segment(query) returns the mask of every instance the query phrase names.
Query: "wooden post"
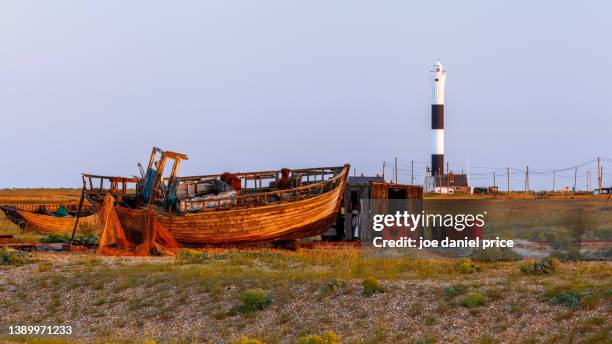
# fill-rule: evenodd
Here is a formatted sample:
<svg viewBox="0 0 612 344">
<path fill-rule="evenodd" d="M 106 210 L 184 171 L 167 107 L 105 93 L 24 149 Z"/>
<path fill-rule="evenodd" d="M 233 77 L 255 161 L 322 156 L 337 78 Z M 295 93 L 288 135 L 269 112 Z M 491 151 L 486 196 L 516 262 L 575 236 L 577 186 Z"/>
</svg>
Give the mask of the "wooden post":
<svg viewBox="0 0 612 344">
<path fill-rule="evenodd" d="M 527 194 L 528 190 L 528 166 L 526 167 L 525 180 L 525 195 Z"/>
<path fill-rule="evenodd" d="M 394 164 L 394 179 L 395 179 L 394 183 L 397 184 L 398 180 L 398 172 L 397 161 L 397 157 L 395 157 Z"/>
<path fill-rule="evenodd" d="M 385 179 L 385 175 L 386 163 L 387 162 L 383 161 L 382 170 L 382 177 L 384 181 Z"/>
<path fill-rule="evenodd" d="M 428 168 L 426 165 L 425 170 L 425 186 L 424 184 L 425 193 L 429 192 L 428 191 Z"/>
<path fill-rule="evenodd" d="M 510 175 L 509 168 L 507 168 L 507 198 L 510 198 Z"/>
<path fill-rule="evenodd" d="M 574 181 L 573 190 L 574 194 L 577 190 L 576 191 L 577 184 L 577 167 L 575 167 Z"/>
<path fill-rule="evenodd" d="M 587 191 L 591 191 L 591 185 L 592 187 L 591 178 L 591 170 L 588 170 L 587 173 Z"/>
<path fill-rule="evenodd" d="M 588 170 L 587 169 L 586 178 L 586 191 L 589 191 L 590 189 L 590 172 L 592 171 Z"/>
<path fill-rule="evenodd" d="M 411 163 L 411 185 L 414 185 L 414 160 L 412 160 Z"/>
<path fill-rule="evenodd" d="M 600 157 L 598 157 L 597 160 L 597 170 L 598 188 L 598 193 L 601 194 L 602 192 L 602 177 L 600 165 Z"/>
<path fill-rule="evenodd" d="M 86 186 L 85 180 L 83 178 L 83 184 L 82 191 L 79 203 L 77 210 L 75 223 L 73 229 L 73 230 L 69 244 L 69 249 L 71 248 L 75 235 L 78 224 L 80 217 L 84 200 L 84 197 Z"/>
<path fill-rule="evenodd" d="M 352 220 L 351 201 L 350 192 L 351 190 L 347 187 L 344 191 L 344 201 L 343 199 L 345 213 L 344 230 L 344 241 L 352 241 Z"/>
</svg>

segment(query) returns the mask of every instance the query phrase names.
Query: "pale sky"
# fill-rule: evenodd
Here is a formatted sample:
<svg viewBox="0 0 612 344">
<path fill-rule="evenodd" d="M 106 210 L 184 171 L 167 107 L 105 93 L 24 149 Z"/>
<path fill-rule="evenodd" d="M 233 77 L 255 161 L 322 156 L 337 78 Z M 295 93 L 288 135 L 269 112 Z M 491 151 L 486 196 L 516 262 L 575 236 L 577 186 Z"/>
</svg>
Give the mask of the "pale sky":
<svg viewBox="0 0 612 344">
<path fill-rule="evenodd" d="M 5 152 L 0 167 L 0 187 L 80 186 L 80 172 L 120 175 L 137 174 L 136 162 L 146 162 L 152 145 L 185 153 L 190 157 L 179 173 L 185 175 L 291 167 L 310 167 L 351 163 L 359 173 L 379 174 L 383 160 L 392 161 L 396 155 L 405 169 L 413 158 L 420 172 L 430 157 L 431 65 L 439 58 L 447 69 L 446 108 L 446 158 L 456 170 L 470 166 L 525 168 L 564 168 L 601 156 L 612 159 L 610 82 L 612 59 L 612 1 L 355 1 L 36 1 L 0 1 L 0 145 Z M 548 187 L 549 176 L 533 177 L 532 187 Z M 522 188 L 522 179 L 513 177 L 513 187 Z M 400 182 L 409 179 L 403 169 Z"/>
</svg>

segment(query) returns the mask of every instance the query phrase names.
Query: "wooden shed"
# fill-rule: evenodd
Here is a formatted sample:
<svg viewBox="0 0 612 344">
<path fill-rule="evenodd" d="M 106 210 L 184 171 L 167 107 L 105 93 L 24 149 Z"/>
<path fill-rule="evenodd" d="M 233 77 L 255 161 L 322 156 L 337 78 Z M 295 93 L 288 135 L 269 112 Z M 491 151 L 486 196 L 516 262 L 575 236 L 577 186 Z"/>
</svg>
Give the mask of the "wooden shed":
<svg viewBox="0 0 612 344">
<path fill-rule="evenodd" d="M 367 209 L 363 209 L 365 200 L 372 200 L 368 202 L 374 209 L 369 209 L 374 213 L 394 213 L 397 211 L 407 211 L 411 213 L 420 213 L 422 210 L 423 186 L 388 183 L 381 177 L 349 177 L 347 183 L 344 193 L 343 208 L 340 215 L 343 219 L 343 240 L 347 241 L 362 240 L 364 230 L 370 229 L 368 224 L 361 224 L 361 229 L 355 233 L 356 217 L 361 216 L 361 212 Z M 422 234 L 422 228 L 418 228 L 420 229 L 410 234 L 418 236 Z"/>
</svg>

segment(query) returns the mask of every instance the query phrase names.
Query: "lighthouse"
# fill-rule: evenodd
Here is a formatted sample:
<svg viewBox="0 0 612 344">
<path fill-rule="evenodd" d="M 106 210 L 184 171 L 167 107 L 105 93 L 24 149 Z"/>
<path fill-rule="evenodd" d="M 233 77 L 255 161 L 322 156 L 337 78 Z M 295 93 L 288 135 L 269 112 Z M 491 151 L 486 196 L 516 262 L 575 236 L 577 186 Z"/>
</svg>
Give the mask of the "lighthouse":
<svg viewBox="0 0 612 344">
<path fill-rule="evenodd" d="M 432 175 L 444 175 L 444 92 L 446 77 L 446 72 L 439 60 L 433 65 L 432 78 L 432 119 L 431 123 L 432 135 L 432 143 L 431 168 Z"/>
</svg>

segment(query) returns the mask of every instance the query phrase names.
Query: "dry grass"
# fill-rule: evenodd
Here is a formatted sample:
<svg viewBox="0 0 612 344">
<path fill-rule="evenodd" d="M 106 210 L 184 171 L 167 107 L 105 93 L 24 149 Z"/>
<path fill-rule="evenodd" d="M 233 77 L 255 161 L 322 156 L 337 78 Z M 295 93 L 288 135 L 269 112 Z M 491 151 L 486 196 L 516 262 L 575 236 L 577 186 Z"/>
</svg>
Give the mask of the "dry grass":
<svg viewBox="0 0 612 344">
<path fill-rule="evenodd" d="M 0 316 L 5 324 L 25 323 L 29 324 L 52 323 L 70 324 L 77 330 L 72 338 L 88 342 L 101 342 L 112 339 L 124 342 L 143 342 L 139 338 L 151 338 L 159 342 L 175 340 L 182 342 L 234 342 L 242 337 L 256 339 L 266 343 L 294 343 L 301 337 L 316 336 L 329 330 L 336 332 L 342 343 L 448 342 L 460 337 L 473 343 L 486 339 L 494 342 L 589 342 L 607 334 L 610 314 L 609 301 L 612 278 L 611 262 L 563 263 L 555 275 L 524 275 L 518 270 L 522 262 L 480 263 L 481 271 L 463 275 L 455 269 L 456 261 L 449 259 L 424 260 L 407 257 L 383 258 L 357 249 L 280 251 L 274 250 L 207 250 L 208 259 L 195 264 L 170 258 L 100 257 L 84 254 L 35 254 L 36 262 L 19 267 L 0 268 Z M 240 312 L 241 294 L 253 288 L 261 288 L 270 294 L 272 303 L 254 312 Z M 573 309 L 551 300 L 565 291 L 584 293 L 580 307 Z M 384 291 L 364 298 L 362 282 L 367 277 L 376 277 Z M 467 295 L 483 295 L 487 302 L 468 303 Z M 341 281 L 340 287 L 329 288 L 330 280 Z M 563 333 L 571 333 L 571 341 L 566 340 Z"/>
<path fill-rule="evenodd" d="M 563 242 L 579 239 L 588 240 L 612 240 L 612 211 L 600 212 L 606 199 L 587 198 L 589 199 L 557 199 L 515 200 L 465 199 L 426 199 L 423 206 L 428 213 L 451 214 L 463 213 L 472 214 L 479 214 L 486 211 L 484 236 L 492 238 L 496 236 L 509 239 L 548 240 Z"/>
<path fill-rule="evenodd" d="M 81 193 L 81 189 L 64 188 L 56 189 L 50 189 L 36 188 L 34 189 L 0 189 L 0 204 L 23 203 L 59 203 L 63 202 L 65 203 L 78 202 Z"/>
</svg>

